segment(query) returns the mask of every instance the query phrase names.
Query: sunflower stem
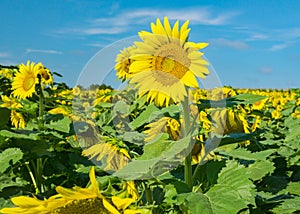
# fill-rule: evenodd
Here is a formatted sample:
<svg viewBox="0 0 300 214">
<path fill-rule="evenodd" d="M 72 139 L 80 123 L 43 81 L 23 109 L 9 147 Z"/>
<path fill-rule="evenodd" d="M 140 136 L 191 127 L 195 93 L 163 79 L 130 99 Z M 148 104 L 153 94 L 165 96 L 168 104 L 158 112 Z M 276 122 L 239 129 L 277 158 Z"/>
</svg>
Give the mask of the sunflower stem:
<svg viewBox="0 0 300 214">
<path fill-rule="evenodd" d="M 29 166 L 29 162 L 25 162 L 25 165 L 28 171 L 34 186 L 36 194 L 39 194 L 39 189 L 35 178 Z"/>
<path fill-rule="evenodd" d="M 43 129 L 44 125 L 43 121 L 44 107 L 44 98 L 42 88 L 40 84 L 39 85 L 39 110 L 38 129 L 41 130 Z"/>
<path fill-rule="evenodd" d="M 186 158 L 185 157 L 184 172 L 184 176 L 185 182 L 191 189 L 193 185 L 192 180 L 192 155 L 190 151 Z M 184 97 L 184 101 L 182 103 L 183 108 L 184 126 L 184 136 L 187 137 L 188 133 L 190 130 L 190 113 L 188 96 Z M 187 95 L 188 95 L 188 88 L 187 90 Z"/>
</svg>

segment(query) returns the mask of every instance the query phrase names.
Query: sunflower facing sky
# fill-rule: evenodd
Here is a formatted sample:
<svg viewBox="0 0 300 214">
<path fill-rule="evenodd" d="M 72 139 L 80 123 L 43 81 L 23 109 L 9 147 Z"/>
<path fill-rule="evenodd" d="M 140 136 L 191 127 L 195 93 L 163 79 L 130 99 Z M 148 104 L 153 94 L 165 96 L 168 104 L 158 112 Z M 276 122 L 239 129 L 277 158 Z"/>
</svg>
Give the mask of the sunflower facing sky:
<svg viewBox="0 0 300 214">
<path fill-rule="evenodd" d="M 39 73 L 39 69 L 40 67 L 39 65 L 35 65 L 35 63 L 31 63 L 28 60 L 26 65 L 22 64 L 21 64 L 19 68 L 19 72 L 17 72 L 12 83 L 12 88 L 13 92 L 12 92 L 15 97 L 22 99 L 24 99 L 28 97 L 31 97 L 35 91 L 35 86 L 38 82 L 37 74 Z"/>
<path fill-rule="evenodd" d="M 206 47 L 208 43 L 196 43 L 187 41 L 190 30 L 188 26 L 189 21 L 186 21 L 179 29 L 179 23 L 177 20 L 172 29 L 171 27 L 168 18 L 164 17 L 164 26 L 158 18 L 156 24 L 151 22 L 151 28 L 152 32 L 142 31 L 138 33 L 142 41 L 134 43 L 136 48 L 131 51 L 130 64 L 128 72 L 129 74 L 129 82 L 135 84 L 140 96 L 147 94 L 148 99 L 150 102 L 154 101 L 158 106 L 168 105 L 170 101 L 181 102 L 187 94 L 186 87 L 198 88 L 198 83 L 196 77 L 205 78 L 209 71 L 207 68 L 208 62 L 202 58 L 203 53 L 198 51 Z"/>
</svg>

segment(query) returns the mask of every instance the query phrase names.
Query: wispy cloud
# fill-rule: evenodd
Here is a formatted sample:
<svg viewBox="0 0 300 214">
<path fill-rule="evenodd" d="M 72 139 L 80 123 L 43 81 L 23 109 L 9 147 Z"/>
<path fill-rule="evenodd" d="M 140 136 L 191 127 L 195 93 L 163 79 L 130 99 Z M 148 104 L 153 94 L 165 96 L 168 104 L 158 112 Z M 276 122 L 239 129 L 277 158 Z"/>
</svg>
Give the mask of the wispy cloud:
<svg viewBox="0 0 300 214">
<path fill-rule="evenodd" d="M 215 38 L 217 39 L 213 39 L 209 40 L 210 43 L 216 45 L 225 46 L 235 49 L 242 50 L 247 49 L 249 48 L 249 44 L 248 46 L 245 42 L 238 40 L 230 40 L 222 38 Z"/>
<path fill-rule="evenodd" d="M 26 54 L 33 53 L 38 53 L 53 54 L 63 54 L 63 52 L 55 50 L 45 50 L 31 49 L 26 49 Z"/>
<path fill-rule="evenodd" d="M 74 27 L 61 29 L 54 32 L 56 34 L 71 34 L 84 35 L 117 34 L 130 31 L 136 26 L 149 23 L 150 22 L 155 21 L 156 18 L 162 18 L 166 15 L 171 21 L 176 20 L 189 20 L 194 25 L 224 25 L 229 23 L 232 18 L 240 14 L 239 12 L 235 11 L 228 12 L 224 13 L 218 13 L 215 15 L 210 7 L 195 7 L 191 8 L 171 9 L 155 9 L 151 8 L 135 9 L 125 11 L 117 13 L 117 15 L 111 15 L 104 17 L 97 18 L 92 20 L 88 20 L 85 27 Z"/>
<path fill-rule="evenodd" d="M 292 45 L 288 43 L 282 43 L 278 44 L 272 45 L 270 49 L 268 50 L 273 51 L 277 51 L 288 48 L 288 47 Z"/>
<path fill-rule="evenodd" d="M 255 33 L 253 34 L 247 39 L 245 40 L 248 41 L 254 41 L 265 40 L 269 38 L 269 36 L 265 34 L 259 33 Z"/>
<path fill-rule="evenodd" d="M 267 74 L 271 74 L 273 71 L 274 70 L 270 67 L 261 67 L 260 70 L 261 73 Z"/>
<path fill-rule="evenodd" d="M 7 52 L 0 52 L 0 58 L 6 58 L 10 56 L 11 55 Z"/>
</svg>

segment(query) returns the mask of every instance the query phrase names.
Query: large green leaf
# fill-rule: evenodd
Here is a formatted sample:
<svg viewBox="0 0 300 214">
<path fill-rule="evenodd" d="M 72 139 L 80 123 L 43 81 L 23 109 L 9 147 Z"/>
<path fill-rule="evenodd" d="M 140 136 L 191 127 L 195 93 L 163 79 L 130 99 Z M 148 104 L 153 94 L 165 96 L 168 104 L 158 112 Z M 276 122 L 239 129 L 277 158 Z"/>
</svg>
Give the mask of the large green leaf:
<svg viewBox="0 0 300 214">
<path fill-rule="evenodd" d="M 232 149 L 228 155 L 235 158 L 246 160 L 258 160 L 262 161 L 267 159 L 265 158 L 269 156 L 273 153 L 277 151 L 271 149 L 258 152 L 251 152 L 245 149 L 241 148 L 233 150 Z M 227 154 L 221 151 L 220 151 L 220 153 Z"/>
<path fill-rule="evenodd" d="M 240 210 L 247 207 L 248 204 L 255 204 L 254 200 L 255 192 L 253 189 L 254 185 L 248 178 L 247 174 L 247 170 L 244 166 L 240 165 L 234 161 L 228 161 L 226 165 L 219 174 L 218 180 L 216 185 L 209 189 L 205 194 L 209 199 L 213 212 L 217 214 L 230 213 L 236 213 Z"/>
<path fill-rule="evenodd" d="M 184 202 L 184 204 L 188 207 L 189 211 L 193 214 L 205 213 L 206 214 L 212 214 L 214 213 L 212 205 L 207 196 L 201 193 L 189 192 L 191 193 L 187 193 L 179 194 L 177 197 L 177 201 L 180 203 Z"/>
<path fill-rule="evenodd" d="M 46 127 L 50 129 L 54 129 L 54 130 L 66 133 L 69 133 L 70 129 L 70 125 L 72 121 L 71 121 L 69 117 L 63 117 L 63 119 L 55 121 L 51 121 L 50 124 L 45 124 Z"/>
<path fill-rule="evenodd" d="M 132 129 L 135 129 L 147 123 L 151 122 L 151 116 L 154 120 L 153 115 L 155 112 L 159 112 L 159 109 L 153 104 L 151 104 L 134 120 L 130 123 L 130 127 L 131 125 Z"/>
<path fill-rule="evenodd" d="M 15 132 L 13 132 L 6 130 L 1 130 L 0 133 L 1 136 L 11 138 L 20 138 L 27 139 L 38 140 L 38 134 L 39 136 L 38 132 L 34 131 L 19 130 Z"/>
<path fill-rule="evenodd" d="M 264 177 L 265 175 L 270 174 L 275 170 L 275 168 L 273 164 L 273 162 L 267 161 L 257 161 L 253 164 L 250 164 L 247 169 L 247 173 L 252 180 L 258 180 Z"/>
<path fill-rule="evenodd" d="M 208 100 L 200 99 L 200 104 L 198 104 L 199 111 L 204 109 L 220 107 L 221 108 L 227 107 L 231 107 L 242 104 L 253 104 L 257 102 L 266 98 L 267 97 L 259 95 L 251 94 L 240 94 L 238 95 L 224 99 L 223 99 L 216 101 L 212 100 Z"/>
<path fill-rule="evenodd" d="M 130 180 L 143 179 L 147 179 L 159 176 L 160 175 L 169 171 L 177 166 L 182 162 L 189 151 L 191 142 L 190 135 L 178 141 L 173 141 L 167 140 L 167 134 L 162 134 L 153 141 L 145 146 L 143 155 L 141 155 L 138 159 L 134 160 L 114 174 L 116 176 L 121 177 Z"/>
<path fill-rule="evenodd" d="M 4 173 L 6 169 L 10 166 L 10 163 L 14 164 L 18 161 L 22 159 L 23 155 L 23 152 L 18 148 L 9 148 L 0 153 L 0 173 Z"/>
<path fill-rule="evenodd" d="M 287 189 L 290 194 L 295 194 L 299 196 L 300 196 L 300 183 L 298 182 L 290 182 L 287 187 L 286 189 Z"/>
<path fill-rule="evenodd" d="M 292 213 L 296 212 L 299 213 L 300 209 L 300 197 L 294 197 L 296 198 L 289 199 L 285 199 L 281 204 L 273 209 L 274 213 Z"/>
</svg>

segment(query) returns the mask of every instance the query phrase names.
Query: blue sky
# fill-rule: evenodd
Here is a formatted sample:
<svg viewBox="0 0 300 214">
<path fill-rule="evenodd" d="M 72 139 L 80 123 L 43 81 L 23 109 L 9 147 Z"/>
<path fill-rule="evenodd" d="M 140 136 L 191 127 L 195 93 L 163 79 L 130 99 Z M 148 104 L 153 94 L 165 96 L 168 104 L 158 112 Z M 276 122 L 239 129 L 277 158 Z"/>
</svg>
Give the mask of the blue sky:
<svg viewBox="0 0 300 214">
<path fill-rule="evenodd" d="M 171 23 L 178 19 L 182 22 L 190 19 L 190 40 L 196 42 L 208 42 L 209 46 L 204 50 L 207 58 L 213 66 L 223 85 L 246 88 L 300 88 L 300 0 L 240 0 L 170 1 L 155 0 L 147 1 L 101 1 L 49 0 L 45 1 L 9 0 L 1 0 L 0 5 L 1 11 L 0 16 L 1 24 L 0 45 L 0 64 L 6 65 L 24 63 L 28 60 L 38 62 L 40 61 L 51 70 L 62 74 L 64 78 L 55 78 L 59 82 L 66 82 L 69 86 L 74 86 L 85 64 L 102 48 L 124 38 L 137 35 L 140 30 L 150 30 L 150 23 L 165 16 L 169 17 Z M 98 74 L 101 75 L 101 67 Z"/>
</svg>

